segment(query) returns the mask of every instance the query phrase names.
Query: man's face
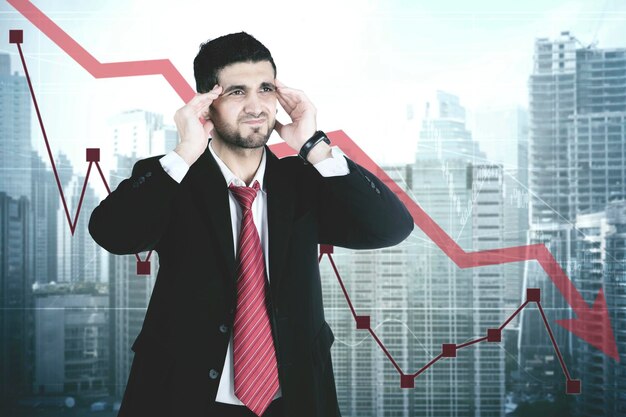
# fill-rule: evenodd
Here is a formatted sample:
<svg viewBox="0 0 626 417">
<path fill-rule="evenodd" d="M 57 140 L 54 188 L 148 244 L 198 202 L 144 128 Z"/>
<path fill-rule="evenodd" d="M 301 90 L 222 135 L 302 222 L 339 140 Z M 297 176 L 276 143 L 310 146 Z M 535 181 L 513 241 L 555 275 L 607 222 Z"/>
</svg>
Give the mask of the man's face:
<svg viewBox="0 0 626 417">
<path fill-rule="evenodd" d="M 214 135 L 227 144 L 244 148 L 258 148 L 266 144 L 274 128 L 277 102 L 274 71 L 270 61 L 262 61 L 254 63 L 248 62 L 231 64 L 220 70 L 217 75 L 218 83 L 222 88 L 222 95 L 210 105 L 209 116 L 214 124 Z"/>
</svg>

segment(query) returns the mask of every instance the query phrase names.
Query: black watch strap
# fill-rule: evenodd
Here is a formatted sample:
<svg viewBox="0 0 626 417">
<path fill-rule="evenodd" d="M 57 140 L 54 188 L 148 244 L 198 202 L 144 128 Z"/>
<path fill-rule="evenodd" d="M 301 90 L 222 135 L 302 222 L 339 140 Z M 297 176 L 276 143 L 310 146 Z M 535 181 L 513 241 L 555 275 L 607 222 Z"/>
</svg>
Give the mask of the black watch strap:
<svg viewBox="0 0 626 417">
<path fill-rule="evenodd" d="M 330 140 L 323 131 L 319 130 L 314 133 L 314 134 L 311 138 L 307 140 L 302 147 L 299 153 L 299 155 L 305 164 L 309 164 L 307 157 L 311 149 L 315 146 L 322 141 L 327 142 L 325 143 L 330 144 Z"/>
</svg>

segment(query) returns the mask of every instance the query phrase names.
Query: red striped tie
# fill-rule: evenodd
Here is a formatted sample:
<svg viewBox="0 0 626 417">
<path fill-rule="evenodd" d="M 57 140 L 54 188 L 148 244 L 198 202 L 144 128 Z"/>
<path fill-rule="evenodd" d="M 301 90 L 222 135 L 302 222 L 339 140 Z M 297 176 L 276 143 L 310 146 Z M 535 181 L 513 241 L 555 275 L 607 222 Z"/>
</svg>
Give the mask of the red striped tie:
<svg viewBox="0 0 626 417">
<path fill-rule="evenodd" d="M 265 301 L 265 293 L 266 283 L 264 258 L 258 232 L 254 223 L 251 207 L 259 189 L 259 184 L 256 179 L 252 187 L 230 185 L 229 188 L 241 206 L 243 215 L 239 240 L 237 280 L 237 306 L 233 328 L 234 372 L 235 395 L 253 412 L 258 416 L 262 415 L 273 399 L 279 387 L 277 364 L 269 317 Z"/>
</svg>

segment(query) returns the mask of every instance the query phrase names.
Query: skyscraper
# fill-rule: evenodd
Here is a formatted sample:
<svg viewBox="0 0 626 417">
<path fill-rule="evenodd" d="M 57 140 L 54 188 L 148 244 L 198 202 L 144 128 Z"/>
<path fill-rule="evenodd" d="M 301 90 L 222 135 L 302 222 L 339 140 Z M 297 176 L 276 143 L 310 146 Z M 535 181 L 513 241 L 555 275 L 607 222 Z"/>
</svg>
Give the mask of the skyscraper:
<svg viewBox="0 0 626 417">
<path fill-rule="evenodd" d="M 36 285 L 34 297 L 36 331 L 35 340 L 35 364 L 34 392 L 41 394 L 62 393 L 68 395 L 96 398 L 108 395 L 107 383 L 109 362 L 108 329 L 108 296 L 101 292 L 107 287 L 93 283 L 66 283 Z"/>
<path fill-rule="evenodd" d="M 336 343 L 332 350 L 333 362 L 338 398 L 342 414 L 346 416 L 411 416 L 411 390 L 400 388 L 400 375 L 366 329 L 357 329 L 344 295 L 333 270 L 328 261 L 323 258 L 320 268 L 324 292 L 325 315 L 335 335 Z M 404 371 L 411 372 L 415 366 L 410 350 L 413 334 L 409 320 L 410 308 L 410 286 L 415 274 L 415 247 L 409 240 L 393 247 L 374 250 L 353 251 L 342 248 L 334 248 L 333 258 L 357 315 L 370 317 L 370 325 L 384 345 Z M 389 166 L 382 168 L 394 181 L 405 189 L 410 171 L 407 166 Z"/>
<path fill-rule="evenodd" d="M 626 193 L 625 177 L 626 149 L 626 49 L 600 49 L 593 45 L 585 47 L 567 31 L 554 40 L 539 38 L 535 43 L 535 66 L 529 82 L 530 98 L 529 182 L 532 193 L 531 204 L 531 243 L 545 243 L 577 288 L 585 287 L 590 275 L 576 268 L 582 264 L 576 258 L 584 255 L 579 249 L 587 243 L 584 233 L 576 228 L 576 216 L 602 210 L 609 201 Z M 533 376 L 527 381 L 532 387 L 527 393 L 539 397 L 563 392 L 565 379 L 555 358 L 551 343 L 543 329 L 540 317 L 525 311 L 523 316 L 522 355 L 525 370 Z M 546 313 L 549 321 L 573 318 L 573 311 L 542 269 L 527 265 L 528 286 L 542 288 L 542 305 L 552 307 Z M 583 342 L 559 326 L 553 326 L 555 337 L 568 363 L 579 362 L 577 346 Z M 584 298 L 589 305 L 593 302 L 602 283 L 598 276 L 591 292 Z M 598 374 L 599 379 L 583 379 L 583 392 L 586 385 L 604 379 Z"/>
<path fill-rule="evenodd" d="M 33 334 L 32 309 L 31 270 L 29 251 L 29 203 L 27 197 L 22 197 L 18 200 L 11 198 L 4 192 L 0 192 L 0 263 L 0 403 L 0 407 L 12 405 L 18 398 L 30 394 L 32 379 L 32 338 Z"/>
<path fill-rule="evenodd" d="M 577 287 L 587 301 L 596 298 L 598 287 L 602 286 L 606 292 L 607 304 L 618 345 L 618 350 L 623 353 L 626 349 L 624 308 L 626 304 L 624 298 L 626 287 L 624 280 L 624 261 L 626 253 L 626 201 L 620 199 L 608 203 L 604 210 L 577 216 L 576 222 L 577 230 L 585 235 L 584 239 L 577 239 L 575 253 L 577 261 L 576 274 Z M 574 351 L 577 361 L 577 367 L 583 386 L 582 392 L 577 398 L 576 416 L 584 417 L 607 416 L 617 417 L 626 416 L 625 404 L 621 388 L 626 379 L 626 373 L 623 368 L 601 351 L 578 339 L 574 344 Z M 596 339 L 603 338 L 602 327 L 596 326 L 588 329 Z"/>
<path fill-rule="evenodd" d="M 478 164 L 471 167 L 471 176 L 467 182 L 471 182 L 473 206 L 471 219 L 473 240 L 472 250 L 476 251 L 501 248 L 505 246 L 505 233 L 506 225 L 515 224 L 517 213 L 513 213 L 513 218 L 507 218 L 508 213 L 505 209 L 504 190 L 504 175 L 502 165 Z M 517 340 L 517 333 L 503 330 L 502 342 L 482 342 L 468 348 L 474 355 L 473 361 L 475 365 L 474 376 L 474 415 L 482 417 L 498 417 L 504 415 L 505 382 L 505 357 L 503 345 L 508 337 Z M 472 268 L 472 317 L 474 338 L 487 336 L 488 329 L 498 329 L 507 318 L 504 309 L 507 292 L 506 265 L 491 265 Z M 519 274 L 513 274 L 519 280 Z"/>
<path fill-rule="evenodd" d="M 30 123 L 31 111 L 30 94 L 25 77 L 10 72 L 11 64 L 9 54 L 0 54 L 0 167 L 2 167 L 2 175 L 0 179 L 0 192 L 5 192 L 8 196 L 18 199 L 21 195 L 30 198 L 31 184 L 31 134 Z"/>
<path fill-rule="evenodd" d="M 497 246 L 502 242 L 504 221 L 502 175 L 502 167 L 490 168 L 486 163 L 485 156 L 466 127 L 465 112 L 457 96 L 438 91 L 436 101 L 428 106 L 419 140 L 412 180 L 414 198 L 431 218 L 466 251 Z M 440 353 L 445 342 L 458 344 L 484 336 L 488 328 L 501 324 L 504 284 L 501 267 L 461 269 L 422 233 L 415 233 L 422 242 L 417 264 L 419 271 L 412 281 L 411 318 L 412 329 L 421 339 L 414 352 L 414 361 L 423 365 Z M 442 360 L 416 379 L 412 402 L 414 415 L 435 416 L 500 416 L 503 411 L 504 364 L 502 350 L 497 346 L 474 346 L 457 351 L 457 358 Z M 484 174 L 493 171 L 493 175 Z"/>
<path fill-rule="evenodd" d="M 40 156 L 32 150 L 32 168 L 31 205 L 33 217 L 33 251 L 34 255 L 33 281 L 41 284 L 50 282 L 57 281 L 57 266 L 58 254 L 57 250 L 58 210 L 60 206 L 60 197 L 55 179 L 52 171 L 46 167 Z"/>
</svg>

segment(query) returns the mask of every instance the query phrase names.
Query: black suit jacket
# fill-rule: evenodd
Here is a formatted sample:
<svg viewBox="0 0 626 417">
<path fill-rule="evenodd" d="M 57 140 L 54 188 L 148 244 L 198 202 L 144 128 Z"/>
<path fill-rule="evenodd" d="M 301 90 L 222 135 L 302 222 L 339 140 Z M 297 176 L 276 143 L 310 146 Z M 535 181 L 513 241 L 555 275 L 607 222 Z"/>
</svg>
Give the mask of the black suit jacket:
<svg viewBox="0 0 626 417">
<path fill-rule="evenodd" d="M 135 354 L 119 416 L 167 416 L 208 417 L 210 404 L 214 402 L 224 362 L 236 305 L 235 264 L 227 184 L 208 146 L 203 155 L 192 165 L 180 184 L 163 170 L 158 156 L 138 161 L 134 166 L 131 178 L 125 180 L 90 214 L 89 231 L 94 240 L 109 252 L 122 255 L 154 250 L 159 254 L 160 267 L 142 329 L 132 347 Z M 264 177 L 268 198 L 269 263 L 271 318 L 279 369 L 279 376 L 286 413 L 290 417 L 340 417 L 330 354 L 334 336 L 324 317 L 318 258 L 318 243 L 357 249 L 379 248 L 399 244 L 415 227 L 411 215 L 394 193 L 369 171 L 347 158 L 350 173 L 344 176 L 324 177 L 311 165 L 305 165 L 297 155 L 278 159 L 266 145 L 267 158 Z"/>
</svg>

